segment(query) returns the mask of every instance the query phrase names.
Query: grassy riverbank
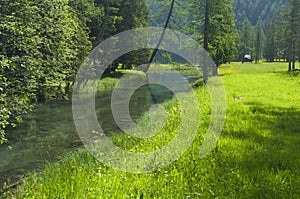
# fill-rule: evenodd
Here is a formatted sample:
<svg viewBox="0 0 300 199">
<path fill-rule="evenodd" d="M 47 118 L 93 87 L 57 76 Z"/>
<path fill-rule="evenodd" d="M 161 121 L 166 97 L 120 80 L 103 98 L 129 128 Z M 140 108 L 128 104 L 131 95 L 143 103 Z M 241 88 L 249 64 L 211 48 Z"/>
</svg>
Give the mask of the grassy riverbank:
<svg viewBox="0 0 300 199">
<path fill-rule="evenodd" d="M 200 124 L 197 136 L 189 150 L 179 159 L 174 163 L 164 168 L 152 173 L 133 174 L 118 171 L 104 166 L 99 162 L 83 148 L 64 156 L 57 163 L 47 165 L 41 173 L 31 173 L 13 193 L 9 191 L 5 193 L 5 197 L 18 198 L 297 198 L 300 194 L 300 128 L 299 124 L 300 116 L 300 76 L 295 73 L 286 73 L 287 65 L 283 63 L 265 64 L 248 64 L 232 63 L 221 67 L 220 71 L 223 76 L 227 97 L 227 114 L 225 126 L 216 149 L 204 158 L 199 158 L 199 147 L 202 142 L 209 124 L 210 115 L 209 94 L 206 87 L 199 87 L 195 89 L 201 103 Z M 175 108 L 169 111 L 168 124 L 154 140 L 158 144 L 149 144 L 130 137 L 116 138 L 116 143 L 132 151 L 154 148 L 158 145 L 164 145 L 175 136 L 173 131 L 179 119 Z"/>
</svg>

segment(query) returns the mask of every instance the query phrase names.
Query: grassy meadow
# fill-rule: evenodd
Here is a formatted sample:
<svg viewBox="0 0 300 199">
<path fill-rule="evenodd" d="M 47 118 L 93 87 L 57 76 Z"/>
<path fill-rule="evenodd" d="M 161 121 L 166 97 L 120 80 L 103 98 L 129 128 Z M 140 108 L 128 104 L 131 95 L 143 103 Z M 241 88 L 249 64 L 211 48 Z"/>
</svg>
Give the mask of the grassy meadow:
<svg viewBox="0 0 300 199">
<path fill-rule="evenodd" d="M 217 146 L 212 152 L 203 158 L 199 158 L 199 149 L 210 121 L 210 103 L 209 94 L 206 87 L 199 87 L 195 89 L 201 103 L 200 114 L 201 121 L 197 136 L 192 145 L 184 155 L 173 163 L 164 168 L 151 173 L 134 174 L 117 171 L 103 165 L 99 162 L 82 147 L 73 152 L 62 156 L 58 162 L 49 164 L 40 172 L 31 172 L 16 189 L 3 191 L 3 196 L 9 198 L 148 198 L 271 198 L 300 198 L 300 75 L 296 73 L 287 73 L 287 63 L 273 63 L 249 64 L 233 63 L 220 66 L 220 73 L 223 77 L 227 98 L 227 109 L 225 125 Z M 176 111 L 176 106 L 170 109 L 167 124 L 158 135 L 151 140 L 146 141 L 126 136 L 121 136 L 114 138 L 116 144 L 132 151 L 140 151 L 154 149 L 159 145 L 164 146 L 168 140 L 174 138 L 174 129 L 180 119 Z"/>
</svg>

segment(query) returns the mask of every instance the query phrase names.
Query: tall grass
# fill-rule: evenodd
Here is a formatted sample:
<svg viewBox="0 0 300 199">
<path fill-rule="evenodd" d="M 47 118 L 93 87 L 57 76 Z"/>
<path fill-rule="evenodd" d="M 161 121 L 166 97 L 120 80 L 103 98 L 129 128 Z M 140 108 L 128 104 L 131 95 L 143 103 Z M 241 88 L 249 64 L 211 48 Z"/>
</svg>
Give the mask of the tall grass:
<svg viewBox="0 0 300 199">
<path fill-rule="evenodd" d="M 247 64 L 233 63 L 221 67 L 220 71 L 223 77 L 227 95 L 227 112 L 226 123 L 221 137 L 218 142 L 216 149 L 204 158 L 199 158 L 199 149 L 210 121 L 210 99 L 206 87 L 197 87 L 196 91 L 201 103 L 201 120 L 197 136 L 193 144 L 185 154 L 173 163 L 164 168 L 151 173 L 134 174 L 117 171 L 103 165 L 99 162 L 83 148 L 61 157 L 61 160 L 56 163 L 47 165 L 41 172 L 30 173 L 16 190 L 4 193 L 5 197 L 18 198 L 298 198 L 300 194 L 300 128 L 299 124 L 300 116 L 300 77 L 294 73 L 285 72 L 287 68 L 285 64 Z M 163 134 L 158 134 L 155 138 L 155 145 L 147 142 L 129 137 L 114 137 L 116 144 L 132 150 L 151 149 L 157 145 L 164 146 L 166 142 L 174 137 L 173 127 L 178 121 L 178 115 L 170 108 L 168 123 L 163 130 Z"/>
</svg>

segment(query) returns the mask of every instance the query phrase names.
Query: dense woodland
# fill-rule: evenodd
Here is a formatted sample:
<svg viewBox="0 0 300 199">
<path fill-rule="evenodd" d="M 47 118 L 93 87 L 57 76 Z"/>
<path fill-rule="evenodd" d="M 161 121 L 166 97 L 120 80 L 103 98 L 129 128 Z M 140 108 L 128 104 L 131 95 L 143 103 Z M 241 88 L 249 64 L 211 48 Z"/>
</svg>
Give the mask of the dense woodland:
<svg viewBox="0 0 300 199">
<path fill-rule="evenodd" d="M 238 29 L 241 29 L 244 21 L 246 18 L 250 21 L 251 25 L 255 26 L 260 20 L 262 24 L 265 29 L 273 19 L 278 19 L 281 13 L 284 9 L 287 4 L 287 0 L 238 0 L 234 0 L 234 8 L 236 21 L 236 25 Z"/>
<path fill-rule="evenodd" d="M 3 0 L 0 5 L 0 42 L 0 107 L 0 142 L 4 141 L 5 128 L 9 126 L 14 126 L 22 120 L 21 116 L 31 109 L 34 103 L 54 98 L 68 98 L 71 92 L 71 88 L 80 65 L 92 48 L 108 37 L 124 30 L 140 27 L 147 25 L 149 15 L 147 5 L 145 1 L 137 0 L 125 1 L 117 0 L 113 1 L 109 0 L 37 0 L 12 0 Z"/>
<path fill-rule="evenodd" d="M 52 99 L 67 99 L 70 95 L 77 70 L 83 60 L 87 56 L 91 49 L 107 38 L 119 32 L 139 27 L 150 26 L 163 26 L 168 13 L 172 14 L 168 28 L 178 30 L 190 35 L 200 43 L 210 54 L 217 65 L 234 60 L 240 61 L 245 54 L 251 54 L 257 63 L 262 59 L 270 61 L 281 61 L 285 60 L 289 62 L 287 69 L 291 71 L 296 69 L 295 64 L 300 54 L 300 0 L 253 0 L 249 1 L 237 0 L 199 0 L 175 1 L 173 11 L 169 12 L 172 1 L 144 0 L 24 0 L 2 0 L 0 4 L 0 92 L 0 143 L 5 142 L 5 129 L 9 126 L 14 126 L 22 120 L 21 116 L 31 109 L 36 102 Z M 125 68 L 131 69 L 135 64 L 144 63 L 148 60 L 149 53 L 132 52 L 122 57 L 117 61 Z"/>
</svg>

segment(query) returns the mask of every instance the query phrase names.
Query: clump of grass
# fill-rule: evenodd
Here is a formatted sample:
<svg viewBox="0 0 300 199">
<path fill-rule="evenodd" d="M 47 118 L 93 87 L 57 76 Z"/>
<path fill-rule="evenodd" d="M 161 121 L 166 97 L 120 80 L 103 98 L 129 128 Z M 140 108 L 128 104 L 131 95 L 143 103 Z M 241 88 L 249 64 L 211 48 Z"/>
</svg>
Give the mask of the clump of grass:
<svg viewBox="0 0 300 199">
<path fill-rule="evenodd" d="M 135 70 L 129 70 L 117 69 L 116 72 L 109 74 L 105 74 L 101 77 L 101 81 L 98 81 L 97 88 L 100 92 L 101 91 L 114 88 L 114 87 L 122 76 L 126 74 L 128 74 L 134 77 L 139 77 L 144 78 L 145 76 L 145 74 L 143 72 Z"/>
<path fill-rule="evenodd" d="M 226 123 L 221 137 L 215 150 L 203 158 L 199 158 L 199 149 L 210 121 L 210 99 L 206 87 L 199 87 L 195 89 L 201 103 L 200 112 L 200 126 L 193 144 L 183 156 L 168 166 L 151 173 L 134 174 L 117 171 L 102 164 L 84 149 L 79 150 L 63 156 L 59 162 L 47 165 L 42 172 L 29 174 L 18 189 L 5 196 L 15 198 L 297 198 L 300 194 L 300 144 L 299 128 L 300 110 L 299 95 L 300 91 L 299 82 L 299 76 L 282 75 L 287 68 L 285 64 L 249 64 L 233 63 L 220 68 L 221 73 L 223 67 L 233 72 L 229 74 L 224 74 L 223 79 L 227 95 L 227 112 Z M 157 145 L 163 146 L 168 139 L 172 139 L 174 135 L 172 124 L 177 123 L 179 118 L 170 111 L 171 116 L 163 134 L 167 139 L 160 139 L 159 134 L 154 145 L 147 143 L 143 140 L 132 138 L 115 137 L 115 142 L 124 148 L 136 150 L 151 149 Z"/>
</svg>

